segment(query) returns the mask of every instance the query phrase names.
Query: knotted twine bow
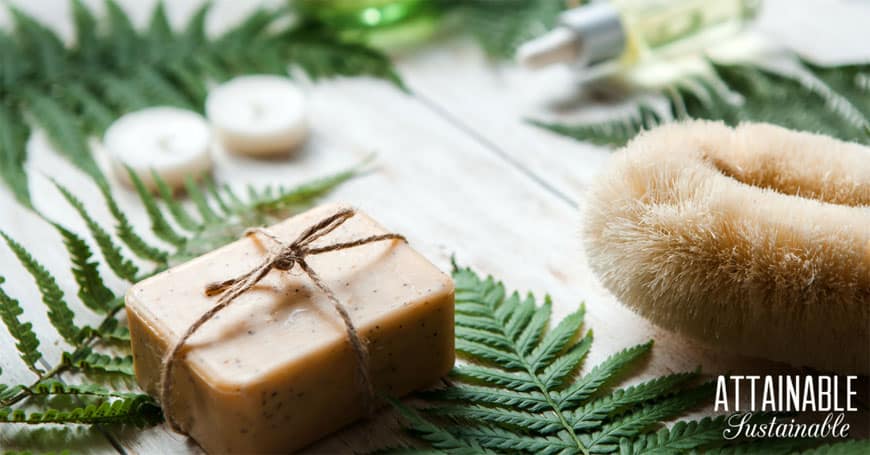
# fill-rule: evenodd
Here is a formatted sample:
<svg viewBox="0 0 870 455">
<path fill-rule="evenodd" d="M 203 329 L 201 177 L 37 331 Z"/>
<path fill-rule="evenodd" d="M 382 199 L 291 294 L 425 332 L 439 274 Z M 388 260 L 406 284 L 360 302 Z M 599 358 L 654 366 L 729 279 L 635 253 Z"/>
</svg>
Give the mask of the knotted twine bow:
<svg viewBox="0 0 870 455">
<path fill-rule="evenodd" d="M 390 239 L 406 241 L 403 236 L 391 233 L 371 236 L 351 241 L 316 247 L 310 246 L 313 242 L 336 229 L 355 214 L 354 209 L 343 209 L 306 229 L 291 244 L 286 244 L 265 229 L 257 228 L 247 230 L 244 236 L 260 234 L 273 241 L 279 248 L 271 251 L 261 264 L 249 271 L 235 278 L 207 285 L 205 291 L 206 296 L 221 294 L 216 304 L 192 323 L 163 358 L 160 379 L 160 401 L 163 405 L 165 418 L 171 429 L 180 433 L 185 433 L 174 419 L 171 402 L 173 383 L 171 379 L 174 366 L 186 342 L 201 326 L 225 308 L 239 296 L 254 286 L 273 269 L 289 271 L 297 265 L 312 281 L 319 290 L 327 297 L 342 320 L 356 358 L 361 385 L 366 391 L 365 410 L 370 413 L 374 399 L 374 391 L 368 367 L 368 353 L 346 309 L 306 261 L 307 256 L 356 247 L 369 243 Z"/>
</svg>

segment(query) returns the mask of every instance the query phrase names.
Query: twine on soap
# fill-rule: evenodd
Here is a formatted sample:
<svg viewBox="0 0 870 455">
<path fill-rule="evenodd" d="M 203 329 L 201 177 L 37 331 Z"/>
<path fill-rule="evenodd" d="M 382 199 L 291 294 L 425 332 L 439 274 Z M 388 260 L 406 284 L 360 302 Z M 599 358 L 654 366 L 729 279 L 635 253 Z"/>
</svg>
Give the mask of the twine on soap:
<svg viewBox="0 0 870 455">
<path fill-rule="evenodd" d="M 342 320 L 356 360 L 360 384 L 365 391 L 365 398 L 364 406 L 366 413 L 371 413 L 374 403 L 375 394 L 369 371 L 368 351 L 351 319 L 347 310 L 332 291 L 306 261 L 307 256 L 357 247 L 365 244 L 386 240 L 406 240 L 402 235 L 391 233 L 371 236 L 351 241 L 316 247 L 310 246 L 313 242 L 336 229 L 355 214 L 354 209 L 342 209 L 306 229 L 291 243 L 287 244 L 264 228 L 253 228 L 245 231 L 244 236 L 259 234 L 269 239 L 277 245 L 258 266 L 235 278 L 207 285 L 205 291 L 206 296 L 220 295 L 216 304 L 191 324 L 163 358 L 160 379 L 160 398 L 165 418 L 171 429 L 180 433 L 185 433 L 175 420 L 171 412 L 173 384 L 171 377 L 176 362 L 186 342 L 200 327 L 233 302 L 236 298 L 250 289 L 266 276 L 273 269 L 289 272 L 297 265 L 311 280 L 318 289 L 327 297 Z"/>
</svg>

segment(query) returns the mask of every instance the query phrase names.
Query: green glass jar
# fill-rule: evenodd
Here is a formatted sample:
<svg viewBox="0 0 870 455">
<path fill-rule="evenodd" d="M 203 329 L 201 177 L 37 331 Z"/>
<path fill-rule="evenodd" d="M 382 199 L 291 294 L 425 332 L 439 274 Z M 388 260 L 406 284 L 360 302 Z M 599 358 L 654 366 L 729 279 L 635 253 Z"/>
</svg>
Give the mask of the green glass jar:
<svg viewBox="0 0 870 455">
<path fill-rule="evenodd" d="M 301 14 L 326 24 L 339 33 L 342 38 L 390 50 L 399 49 L 417 44 L 430 37 L 436 31 L 440 17 L 440 12 L 436 1 L 432 0 L 297 0 L 292 3 Z"/>
</svg>

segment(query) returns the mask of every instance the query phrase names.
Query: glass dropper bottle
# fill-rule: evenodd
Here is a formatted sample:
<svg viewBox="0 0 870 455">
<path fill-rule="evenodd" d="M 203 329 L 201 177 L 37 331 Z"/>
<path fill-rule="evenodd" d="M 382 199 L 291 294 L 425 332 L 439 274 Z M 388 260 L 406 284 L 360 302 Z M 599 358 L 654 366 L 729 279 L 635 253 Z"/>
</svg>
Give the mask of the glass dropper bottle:
<svg viewBox="0 0 870 455">
<path fill-rule="evenodd" d="M 526 67 L 534 69 L 560 63 L 564 63 L 588 69 L 590 74 L 599 74 L 640 63 L 654 56 L 668 57 L 698 49 L 724 39 L 740 30 L 745 23 L 757 14 L 761 0 L 611 0 L 596 2 L 566 11 L 560 17 L 556 28 L 540 37 L 521 46 L 517 53 L 517 60 Z"/>
</svg>

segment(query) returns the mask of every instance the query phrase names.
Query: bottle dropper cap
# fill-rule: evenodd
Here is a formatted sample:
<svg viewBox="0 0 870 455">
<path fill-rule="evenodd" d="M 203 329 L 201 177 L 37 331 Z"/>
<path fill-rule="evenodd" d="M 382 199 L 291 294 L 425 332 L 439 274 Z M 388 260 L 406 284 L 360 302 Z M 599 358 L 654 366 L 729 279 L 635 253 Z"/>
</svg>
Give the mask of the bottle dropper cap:
<svg viewBox="0 0 870 455">
<path fill-rule="evenodd" d="M 582 65 L 587 65 L 618 57 L 623 51 L 627 40 L 619 12 L 610 2 L 599 2 L 572 9 L 560 15 L 557 28 L 519 47 L 516 57 L 519 63 L 531 69 L 536 69 L 556 63 L 576 63 Z"/>
</svg>

